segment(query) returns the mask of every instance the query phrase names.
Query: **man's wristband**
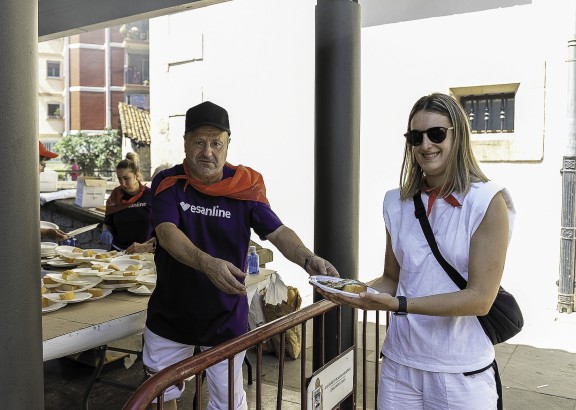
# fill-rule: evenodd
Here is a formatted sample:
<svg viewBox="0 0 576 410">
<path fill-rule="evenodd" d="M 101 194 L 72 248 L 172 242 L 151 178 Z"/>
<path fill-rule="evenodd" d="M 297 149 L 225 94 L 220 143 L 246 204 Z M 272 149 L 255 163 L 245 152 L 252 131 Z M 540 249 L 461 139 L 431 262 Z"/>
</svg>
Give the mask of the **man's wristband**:
<svg viewBox="0 0 576 410">
<path fill-rule="evenodd" d="M 311 254 L 307 256 L 304 263 L 303 268 L 306 271 L 309 264 L 311 260 L 315 255 L 313 254 Z"/>
<path fill-rule="evenodd" d="M 399 305 L 398 310 L 394 313 L 397 315 L 406 315 L 407 313 L 407 300 L 405 296 L 397 296 L 398 302 L 399 300 Z"/>
</svg>

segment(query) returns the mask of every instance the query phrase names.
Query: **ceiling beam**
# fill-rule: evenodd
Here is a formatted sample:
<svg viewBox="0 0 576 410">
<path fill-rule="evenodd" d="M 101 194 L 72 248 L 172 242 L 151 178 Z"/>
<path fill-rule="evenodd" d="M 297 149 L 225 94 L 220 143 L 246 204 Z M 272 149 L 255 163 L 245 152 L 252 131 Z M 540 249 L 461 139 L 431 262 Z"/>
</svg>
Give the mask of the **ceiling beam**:
<svg viewBox="0 0 576 410">
<path fill-rule="evenodd" d="M 38 41 L 44 41 L 130 22 L 137 21 L 225 2 L 230 0 L 131 0 L 127 1 L 111 0 L 38 0 Z"/>
</svg>

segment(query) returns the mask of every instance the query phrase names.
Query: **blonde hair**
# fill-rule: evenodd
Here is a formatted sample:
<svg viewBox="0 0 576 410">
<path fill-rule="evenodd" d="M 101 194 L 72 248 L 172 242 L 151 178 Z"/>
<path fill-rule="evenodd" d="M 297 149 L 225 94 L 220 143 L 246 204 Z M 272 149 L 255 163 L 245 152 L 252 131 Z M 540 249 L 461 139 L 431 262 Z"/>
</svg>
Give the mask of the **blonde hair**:
<svg viewBox="0 0 576 410">
<path fill-rule="evenodd" d="M 408 118 L 407 131 L 410 131 L 410 124 L 415 114 L 420 111 L 437 113 L 448 118 L 453 128 L 454 139 L 448 160 L 446 171 L 439 195 L 443 198 L 453 192 L 462 193 L 468 193 L 472 182 L 485 182 L 489 180 L 481 170 L 472 151 L 470 137 L 471 132 L 467 115 L 459 103 L 451 96 L 440 93 L 434 93 L 427 96 L 421 97 L 414 105 Z M 402 200 L 412 198 L 420 190 L 425 178 L 425 174 L 416 160 L 413 147 L 406 142 L 403 162 L 400 175 L 400 195 Z"/>
<path fill-rule="evenodd" d="M 123 169 L 128 169 L 135 174 L 136 178 L 140 181 L 141 175 L 139 163 L 139 158 L 138 154 L 133 152 L 126 153 L 126 158 L 122 160 L 116 165 L 116 170 Z"/>
</svg>

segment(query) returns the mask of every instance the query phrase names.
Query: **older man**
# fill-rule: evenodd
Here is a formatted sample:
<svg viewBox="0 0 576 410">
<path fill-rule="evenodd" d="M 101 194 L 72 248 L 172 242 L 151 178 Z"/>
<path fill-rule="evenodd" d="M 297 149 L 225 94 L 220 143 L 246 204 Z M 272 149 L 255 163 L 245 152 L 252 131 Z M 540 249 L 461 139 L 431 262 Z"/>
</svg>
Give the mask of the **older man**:
<svg viewBox="0 0 576 410">
<path fill-rule="evenodd" d="M 317 256 L 306 247 L 296 233 L 282 223 L 269 204 L 262 175 L 252 169 L 241 165 L 234 166 L 226 162 L 231 135 L 228 114 L 222 107 L 207 101 L 189 109 L 186 115 L 184 145 L 186 157 L 182 164 L 161 172 L 152 182 L 152 218 L 158 240 L 155 259 L 158 276 L 157 284 L 149 302 L 145 334 L 144 363 L 151 374 L 193 354 L 195 346 L 203 350 L 247 332 L 248 303 L 244 283 L 246 258 L 252 229 L 264 240 L 270 240 L 286 258 L 300 266 L 310 275 L 339 276 L 337 270 L 327 261 Z M 207 370 L 210 397 L 208 409 L 228 409 L 227 362 L 223 361 Z M 247 409 L 242 374 L 243 352 L 235 358 L 235 409 Z M 182 392 L 173 386 L 165 394 L 165 407 L 176 408 L 175 400 Z"/>
</svg>

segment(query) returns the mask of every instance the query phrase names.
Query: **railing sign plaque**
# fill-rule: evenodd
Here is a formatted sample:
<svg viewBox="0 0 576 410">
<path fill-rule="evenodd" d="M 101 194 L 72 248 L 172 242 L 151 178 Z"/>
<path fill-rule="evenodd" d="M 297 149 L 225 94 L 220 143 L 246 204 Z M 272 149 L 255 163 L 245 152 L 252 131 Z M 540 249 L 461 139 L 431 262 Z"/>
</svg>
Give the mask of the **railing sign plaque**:
<svg viewBox="0 0 576 410">
<path fill-rule="evenodd" d="M 307 391 L 307 410 L 331 410 L 352 393 L 353 389 L 354 365 L 354 354 L 353 347 L 344 352 L 313 374 L 309 381 Z"/>
</svg>

